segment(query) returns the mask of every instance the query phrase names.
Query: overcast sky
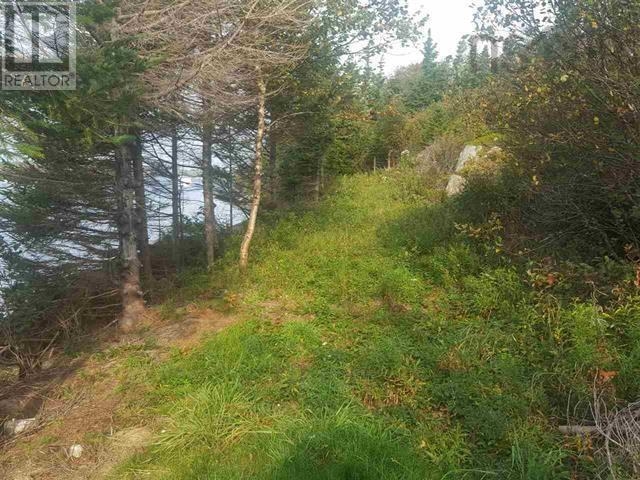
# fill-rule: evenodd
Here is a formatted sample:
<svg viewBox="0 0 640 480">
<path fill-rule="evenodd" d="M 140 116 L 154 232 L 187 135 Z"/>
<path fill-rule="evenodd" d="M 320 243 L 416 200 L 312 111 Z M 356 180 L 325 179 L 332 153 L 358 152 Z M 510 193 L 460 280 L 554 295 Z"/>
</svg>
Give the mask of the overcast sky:
<svg viewBox="0 0 640 480">
<path fill-rule="evenodd" d="M 472 0 L 408 0 L 409 6 L 412 12 L 420 11 L 429 15 L 429 20 L 426 29 L 431 28 L 433 36 L 437 44 L 441 58 L 455 54 L 457 43 L 462 36 L 472 32 L 473 28 L 472 17 L 473 17 Z M 398 46 L 388 53 L 385 58 L 385 73 L 389 75 L 398 67 L 420 62 L 422 58 L 421 45 L 404 48 Z"/>
</svg>

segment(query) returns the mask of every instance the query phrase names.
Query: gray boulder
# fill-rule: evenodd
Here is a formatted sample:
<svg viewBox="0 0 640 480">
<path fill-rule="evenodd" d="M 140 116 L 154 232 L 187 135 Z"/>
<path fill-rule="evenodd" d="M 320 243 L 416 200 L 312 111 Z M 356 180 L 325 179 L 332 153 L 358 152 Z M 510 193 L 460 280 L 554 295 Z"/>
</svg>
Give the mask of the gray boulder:
<svg viewBox="0 0 640 480">
<path fill-rule="evenodd" d="M 450 176 L 446 189 L 447 195 L 451 197 L 460 193 L 463 191 L 466 184 L 466 179 L 460 175 L 454 174 Z"/>
<path fill-rule="evenodd" d="M 474 159 L 478 157 L 481 147 L 476 146 L 472 145 L 466 145 L 460 154 L 455 168 L 455 172 L 457 173 L 461 171 L 469 161 Z"/>
<path fill-rule="evenodd" d="M 464 190 L 466 183 L 465 178 L 458 174 L 471 161 L 477 158 L 480 152 L 481 147 L 470 145 L 466 145 L 458 157 L 455 169 L 455 173 L 450 176 L 446 188 L 447 195 L 451 197 L 460 193 Z"/>
</svg>

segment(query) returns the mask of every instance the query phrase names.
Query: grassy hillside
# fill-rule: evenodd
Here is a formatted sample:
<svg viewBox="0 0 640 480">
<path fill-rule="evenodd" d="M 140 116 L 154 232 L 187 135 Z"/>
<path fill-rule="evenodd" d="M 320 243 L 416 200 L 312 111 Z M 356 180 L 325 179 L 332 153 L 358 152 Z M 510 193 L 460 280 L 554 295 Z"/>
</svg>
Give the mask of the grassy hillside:
<svg viewBox="0 0 640 480">
<path fill-rule="evenodd" d="M 146 403 L 134 407 L 164 418 L 155 446 L 121 467 L 113 478 L 210 479 L 470 479 L 491 478 L 536 479 L 591 478 L 599 468 L 590 439 L 562 438 L 556 425 L 587 415 L 592 383 L 597 371 L 616 371 L 616 377 L 603 379 L 603 391 L 631 398 L 639 392 L 640 336 L 637 302 L 607 314 L 594 305 L 568 301 L 534 288 L 500 251 L 499 244 L 474 242 L 454 228 L 456 210 L 411 171 L 398 170 L 371 175 L 360 175 L 342 179 L 332 194 L 312 211 L 293 213 L 261 231 L 253 255 L 251 269 L 243 279 L 234 276 L 233 258 L 225 259 L 214 279 L 199 274 L 162 309 L 170 316 L 186 301 L 231 310 L 242 320 L 206 341 L 187 355 L 178 354 L 160 366 L 142 356 L 130 362 L 130 386 L 147 389 Z"/>
</svg>

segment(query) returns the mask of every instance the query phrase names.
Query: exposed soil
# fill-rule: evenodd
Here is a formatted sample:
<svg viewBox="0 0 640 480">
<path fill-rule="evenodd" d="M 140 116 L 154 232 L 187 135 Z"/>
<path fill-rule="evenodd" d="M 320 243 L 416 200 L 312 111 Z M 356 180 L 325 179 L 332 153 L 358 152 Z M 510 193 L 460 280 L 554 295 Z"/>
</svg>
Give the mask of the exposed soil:
<svg viewBox="0 0 640 480">
<path fill-rule="evenodd" d="M 146 393 L 129 388 L 122 388 L 120 370 L 127 357 L 117 353 L 132 348 L 142 352 L 155 361 L 160 361 L 176 348 L 185 351 L 196 345 L 203 335 L 218 332 L 235 321 L 235 317 L 190 305 L 184 308 L 186 318 L 175 322 L 160 321 L 154 311 L 150 310 L 139 333 L 121 335 L 112 327 L 91 333 L 87 338 L 86 347 L 73 357 L 60 353 L 52 358 L 46 368 L 24 380 L 3 382 L 0 386 L 0 423 L 4 419 L 37 418 L 35 426 L 16 436 L 0 435 L 0 478 L 8 480 L 48 480 L 95 479 L 104 478 L 113 467 L 149 444 L 157 426 L 155 420 L 125 406 L 135 405 L 136 398 L 143 398 Z M 69 448 L 73 445 L 82 445 L 82 455 L 74 459 Z"/>
</svg>

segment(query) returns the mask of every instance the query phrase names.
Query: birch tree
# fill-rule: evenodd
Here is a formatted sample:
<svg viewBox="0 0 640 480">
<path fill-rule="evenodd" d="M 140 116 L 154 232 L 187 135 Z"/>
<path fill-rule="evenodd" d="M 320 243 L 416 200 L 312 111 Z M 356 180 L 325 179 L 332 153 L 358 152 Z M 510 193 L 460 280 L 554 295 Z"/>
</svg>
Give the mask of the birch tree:
<svg viewBox="0 0 640 480">
<path fill-rule="evenodd" d="M 262 160 L 263 142 L 265 127 L 265 112 L 266 84 L 260 67 L 256 65 L 256 82 L 258 94 L 258 119 L 255 140 L 254 175 L 251 207 L 246 230 L 240 249 L 240 268 L 244 270 L 248 267 L 249 251 L 255 228 L 262 195 L 262 185 L 263 165 Z"/>
<path fill-rule="evenodd" d="M 142 78 L 145 87 L 147 101 L 202 126 L 202 165 L 207 267 L 211 270 L 215 258 L 216 230 L 213 193 L 211 136 L 212 125 L 232 112 L 239 112 L 257 105 L 257 124 L 255 146 L 253 191 L 247 231 L 241 247 L 241 266 L 246 267 L 261 198 L 262 162 L 262 147 L 265 125 L 266 77 L 280 76 L 303 59 L 307 50 L 307 39 L 303 34 L 305 26 L 309 24 L 312 3 L 305 0 L 278 0 L 274 1 L 254 0 L 243 2 L 219 0 L 213 4 L 199 0 L 191 0 L 178 4 L 167 5 L 160 1 L 143 1 L 131 0 L 123 3 L 119 18 L 120 30 L 136 37 L 142 56 L 154 63 L 154 67 L 145 72 Z"/>
</svg>

